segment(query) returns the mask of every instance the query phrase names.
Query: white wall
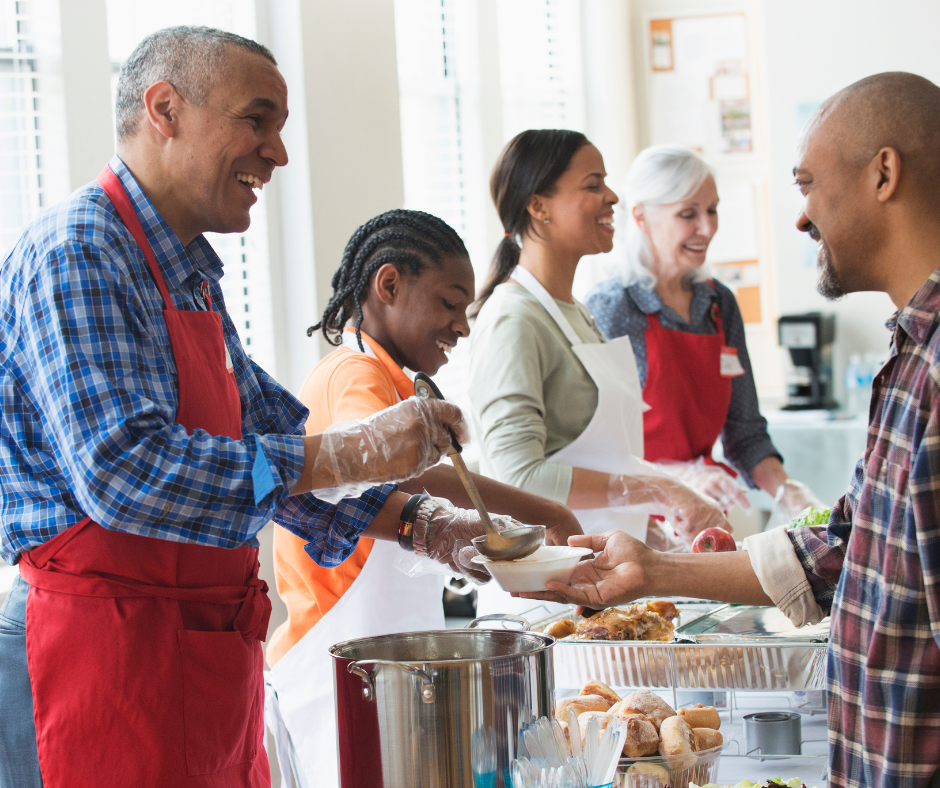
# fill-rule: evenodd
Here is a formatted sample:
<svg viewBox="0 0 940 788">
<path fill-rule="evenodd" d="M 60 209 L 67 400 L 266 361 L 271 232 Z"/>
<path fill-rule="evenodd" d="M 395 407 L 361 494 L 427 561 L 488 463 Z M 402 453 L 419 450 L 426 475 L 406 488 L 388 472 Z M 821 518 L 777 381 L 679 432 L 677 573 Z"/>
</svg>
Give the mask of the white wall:
<svg viewBox="0 0 940 788">
<path fill-rule="evenodd" d="M 815 270 L 800 263 L 805 247 L 794 227 L 800 201 L 790 175 L 798 132 L 797 104 L 819 102 L 854 81 L 871 74 L 891 70 L 914 71 L 940 84 L 940 61 L 935 35 L 940 26 L 940 4 L 930 0 L 845 0 L 762 0 L 765 27 L 766 85 L 769 102 L 769 132 L 774 210 L 772 231 L 776 263 L 778 306 L 781 313 L 821 309 L 837 314 L 836 367 L 841 370 L 850 352 L 886 351 L 889 337 L 883 323 L 895 309 L 885 294 L 857 293 L 830 304 L 815 293 Z"/>
<path fill-rule="evenodd" d="M 65 101 L 69 173 L 69 187 L 72 191 L 95 179 L 114 154 L 113 109 L 110 90 L 111 66 L 109 58 L 106 1 L 102 0 L 60 0 L 63 71 L 63 90 Z"/>
<path fill-rule="evenodd" d="M 278 173 L 278 187 L 272 196 L 277 204 L 277 230 L 272 222 L 272 267 L 277 281 L 272 282 L 278 343 L 278 380 L 296 393 L 327 345 L 321 338 L 306 338 L 305 329 L 318 321 L 333 290 L 330 284 L 353 230 L 371 217 L 404 204 L 393 0 L 345 0 L 331 4 L 320 0 L 266 0 L 262 10 L 261 38 L 271 45 L 287 83 L 291 115 L 284 132 L 291 164 Z"/>
</svg>

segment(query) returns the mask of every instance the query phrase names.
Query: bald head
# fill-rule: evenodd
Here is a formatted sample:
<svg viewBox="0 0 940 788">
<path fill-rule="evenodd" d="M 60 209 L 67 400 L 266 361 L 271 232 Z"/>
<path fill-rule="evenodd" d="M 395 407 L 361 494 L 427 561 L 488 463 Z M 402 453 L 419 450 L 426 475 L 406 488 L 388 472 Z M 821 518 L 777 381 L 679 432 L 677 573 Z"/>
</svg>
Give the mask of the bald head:
<svg viewBox="0 0 940 788">
<path fill-rule="evenodd" d="M 875 75 L 856 82 L 827 100 L 815 113 L 801 135 L 794 173 L 804 201 L 796 225 L 818 242 L 819 291 L 829 298 L 863 290 L 886 291 L 901 309 L 932 272 L 940 267 L 940 201 L 936 200 L 940 178 L 940 88 L 924 78 L 909 73 L 894 72 Z"/>
<path fill-rule="evenodd" d="M 940 87 L 920 76 L 905 72 L 886 72 L 864 78 L 841 90 L 820 106 L 803 131 L 803 138 L 819 135 L 832 144 L 847 165 L 855 169 L 865 168 L 880 149 L 889 148 L 896 150 L 900 156 L 904 177 L 909 177 L 921 193 L 928 190 L 933 198 L 940 183 Z"/>
</svg>

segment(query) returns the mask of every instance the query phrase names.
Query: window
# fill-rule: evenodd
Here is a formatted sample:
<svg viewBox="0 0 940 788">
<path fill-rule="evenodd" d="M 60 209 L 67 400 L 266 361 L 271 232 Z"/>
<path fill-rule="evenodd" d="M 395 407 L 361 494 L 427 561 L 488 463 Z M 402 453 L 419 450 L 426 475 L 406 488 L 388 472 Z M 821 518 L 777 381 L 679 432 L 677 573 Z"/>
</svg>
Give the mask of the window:
<svg viewBox="0 0 940 788">
<path fill-rule="evenodd" d="M 68 193 L 68 168 L 65 129 L 65 115 L 61 73 L 61 43 L 59 38 L 58 3 L 54 0 L 35 0 L 31 2 L 0 0 L 0 241 L 4 252 L 12 246 L 23 228 L 40 210 L 62 200 Z"/>
<path fill-rule="evenodd" d="M 266 202 L 264 192 L 260 192 L 258 201 L 251 211 L 251 227 L 243 234 L 207 234 L 208 239 L 224 263 L 225 273 L 221 283 L 226 305 L 248 355 L 273 374 L 275 370 L 275 363 Z M 230 31 L 252 39 L 256 38 L 256 15 L 255 0 L 163 0 L 158 4 L 129 3 L 124 0 L 107 0 L 109 45 L 113 73 L 112 96 L 116 89 L 117 77 L 123 63 L 140 41 L 149 33 L 173 25 L 206 25 Z"/>
<path fill-rule="evenodd" d="M 498 4 L 499 50 L 504 135 L 506 142 L 521 131 L 534 128 L 564 128 L 583 131 L 585 122 L 583 77 L 580 42 L 580 4 L 562 0 L 500 0 Z"/>
<path fill-rule="evenodd" d="M 499 238 L 488 232 L 487 217 L 493 211 L 488 185 L 492 161 L 484 161 L 484 148 L 491 150 L 491 158 L 517 133 L 528 128 L 584 128 L 584 96 L 580 41 L 580 3 L 569 0 L 498 0 L 495 19 L 479 13 L 478 4 L 454 0 L 396 0 L 395 8 L 405 195 L 405 207 L 433 213 L 448 222 L 462 237 L 473 261 L 479 289 Z M 444 394 L 466 408 L 469 383 L 468 342 L 459 342 L 448 362 L 435 377 Z M 499 80 L 484 86 L 481 66 L 496 57 L 499 64 Z M 484 129 L 498 129 L 498 139 L 484 139 Z M 486 42 L 499 40 L 494 53 Z M 495 30 L 481 28 L 482 23 L 495 25 Z M 501 119 L 483 114 L 501 113 Z"/>
</svg>

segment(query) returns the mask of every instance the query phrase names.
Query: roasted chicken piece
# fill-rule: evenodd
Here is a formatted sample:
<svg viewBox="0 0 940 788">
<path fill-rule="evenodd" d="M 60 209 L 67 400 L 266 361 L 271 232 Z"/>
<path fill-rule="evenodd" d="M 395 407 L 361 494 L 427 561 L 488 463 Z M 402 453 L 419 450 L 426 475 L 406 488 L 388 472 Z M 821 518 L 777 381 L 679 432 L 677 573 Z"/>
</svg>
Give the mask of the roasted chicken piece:
<svg viewBox="0 0 940 788">
<path fill-rule="evenodd" d="M 609 608 L 579 622 L 576 632 L 571 638 L 577 640 L 671 640 L 674 630 L 673 624 L 645 603 L 636 603 L 628 606 Z"/>
<path fill-rule="evenodd" d="M 678 610 L 675 604 L 667 600 L 651 600 L 646 602 L 647 607 L 654 612 L 659 613 L 667 622 L 673 622 L 678 616 Z"/>
</svg>

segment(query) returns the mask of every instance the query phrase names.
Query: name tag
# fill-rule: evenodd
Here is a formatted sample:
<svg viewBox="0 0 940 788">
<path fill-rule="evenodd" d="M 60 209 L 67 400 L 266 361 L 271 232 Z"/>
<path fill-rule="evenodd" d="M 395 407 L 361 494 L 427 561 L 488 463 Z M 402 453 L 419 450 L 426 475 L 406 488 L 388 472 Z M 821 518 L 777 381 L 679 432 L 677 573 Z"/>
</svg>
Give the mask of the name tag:
<svg viewBox="0 0 940 788">
<path fill-rule="evenodd" d="M 737 377 L 746 373 L 740 362 L 737 349 L 733 347 L 724 346 L 721 350 L 720 363 L 720 373 L 722 377 Z"/>
</svg>

